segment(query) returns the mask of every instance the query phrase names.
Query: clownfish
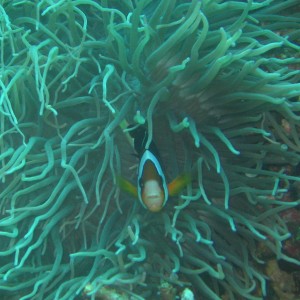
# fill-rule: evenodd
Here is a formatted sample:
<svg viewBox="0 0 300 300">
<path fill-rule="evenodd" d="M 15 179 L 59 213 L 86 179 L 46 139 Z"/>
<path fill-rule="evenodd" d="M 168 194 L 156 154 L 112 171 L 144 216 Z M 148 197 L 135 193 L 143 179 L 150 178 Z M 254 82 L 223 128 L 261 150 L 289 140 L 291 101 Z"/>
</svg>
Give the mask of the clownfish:
<svg viewBox="0 0 300 300">
<path fill-rule="evenodd" d="M 152 140 L 147 150 L 145 147 L 148 137 L 147 132 L 147 127 L 141 126 L 129 132 L 134 141 L 134 148 L 137 153 L 139 158 L 139 162 L 137 176 L 137 187 L 122 177 L 118 177 L 118 183 L 121 188 L 135 197 L 138 198 L 143 207 L 152 212 L 159 212 L 165 205 L 169 196 L 174 196 L 180 192 L 191 180 L 190 174 L 183 174 L 177 177 L 168 184 L 161 165 L 158 151 L 156 146 Z"/>
</svg>

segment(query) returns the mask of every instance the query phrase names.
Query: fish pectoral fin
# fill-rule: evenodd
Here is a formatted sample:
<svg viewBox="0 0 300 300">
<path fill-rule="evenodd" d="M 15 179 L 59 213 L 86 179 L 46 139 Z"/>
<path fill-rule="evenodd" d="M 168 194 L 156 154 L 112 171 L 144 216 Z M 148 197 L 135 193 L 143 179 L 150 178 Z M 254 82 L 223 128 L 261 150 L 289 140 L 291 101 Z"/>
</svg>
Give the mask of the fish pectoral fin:
<svg viewBox="0 0 300 300">
<path fill-rule="evenodd" d="M 170 196 L 174 196 L 178 194 L 181 190 L 191 182 L 191 175 L 187 173 L 185 173 L 178 176 L 172 181 L 168 184 L 168 191 Z"/>
<path fill-rule="evenodd" d="M 138 194 L 136 186 L 133 185 L 133 184 L 122 177 L 120 176 L 118 176 L 117 179 L 117 183 L 120 188 L 124 191 L 130 194 L 136 198 L 138 198 Z"/>
</svg>

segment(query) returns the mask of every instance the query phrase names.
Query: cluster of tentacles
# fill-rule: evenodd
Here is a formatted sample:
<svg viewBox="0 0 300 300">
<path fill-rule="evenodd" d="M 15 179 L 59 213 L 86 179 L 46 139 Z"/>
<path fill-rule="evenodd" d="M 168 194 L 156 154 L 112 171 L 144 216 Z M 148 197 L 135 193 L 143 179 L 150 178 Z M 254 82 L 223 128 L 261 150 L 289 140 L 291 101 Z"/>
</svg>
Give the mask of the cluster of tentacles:
<svg viewBox="0 0 300 300">
<path fill-rule="evenodd" d="M 300 11 L 298 0 L 198 1 L 194 0 L 134 1 L 81 0 L 67 1 L 14 1 L 1 1 L 0 10 L 0 284 L 1 295 L 21 299 L 101 299 L 104 293 L 118 294 L 121 299 L 153 299 L 163 292 L 162 286 L 169 284 L 171 300 L 186 288 L 190 289 L 197 299 L 260 299 L 268 293 L 263 267 L 263 255 L 257 250 L 263 248 L 270 256 L 300 265 L 299 261 L 284 254 L 282 243 L 291 236 L 280 213 L 298 205 L 299 200 L 285 201 L 284 195 L 299 178 L 287 169 L 300 163 L 299 121 L 300 70 Z M 192 180 L 178 196 L 170 198 L 161 213 L 152 213 L 143 208 L 137 200 L 119 189 L 115 178 L 122 176 L 135 184 L 137 161 L 127 129 L 127 124 L 147 125 L 149 143 L 154 139 L 159 150 L 167 181 L 184 172 L 191 174 Z"/>
</svg>

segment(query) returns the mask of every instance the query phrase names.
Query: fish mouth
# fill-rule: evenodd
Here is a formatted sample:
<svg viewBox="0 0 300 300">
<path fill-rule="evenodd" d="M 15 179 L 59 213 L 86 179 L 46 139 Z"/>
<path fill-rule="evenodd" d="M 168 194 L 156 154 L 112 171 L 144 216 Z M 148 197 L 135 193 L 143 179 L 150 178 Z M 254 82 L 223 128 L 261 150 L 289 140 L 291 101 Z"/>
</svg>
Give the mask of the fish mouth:
<svg viewBox="0 0 300 300">
<path fill-rule="evenodd" d="M 155 194 L 153 195 L 148 195 L 144 201 L 144 202 L 148 209 L 152 212 L 157 212 L 161 210 L 163 205 L 163 199 L 160 194 Z"/>
</svg>

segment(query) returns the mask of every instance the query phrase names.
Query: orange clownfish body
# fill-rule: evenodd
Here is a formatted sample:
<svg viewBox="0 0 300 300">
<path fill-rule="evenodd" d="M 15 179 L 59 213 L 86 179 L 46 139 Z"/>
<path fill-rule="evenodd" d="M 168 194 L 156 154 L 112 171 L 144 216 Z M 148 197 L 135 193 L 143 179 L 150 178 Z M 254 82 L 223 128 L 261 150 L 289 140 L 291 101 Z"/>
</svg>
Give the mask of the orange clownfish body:
<svg viewBox="0 0 300 300">
<path fill-rule="evenodd" d="M 145 150 L 142 156 L 139 164 L 138 173 L 138 180 L 137 189 L 138 197 L 143 206 L 153 212 L 160 211 L 165 204 L 168 198 L 168 186 L 167 188 L 165 177 L 160 164 L 156 157 L 149 150 Z"/>
<path fill-rule="evenodd" d="M 190 181 L 190 176 L 186 174 L 176 177 L 168 186 L 161 165 L 157 157 L 158 153 L 157 149 L 153 142 L 150 145 L 149 149 L 144 148 L 147 138 L 147 130 L 143 127 L 139 128 L 133 134 L 135 149 L 139 155 L 140 159 L 138 170 L 137 187 L 136 187 L 126 180 L 122 178 L 119 178 L 119 183 L 120 187 L 138 198 L 140 202 L 144 207 L 152 212 L 159 212 L 165 205 L 169 196 L 173 196 L 179 193 Z"/>
</svg>

